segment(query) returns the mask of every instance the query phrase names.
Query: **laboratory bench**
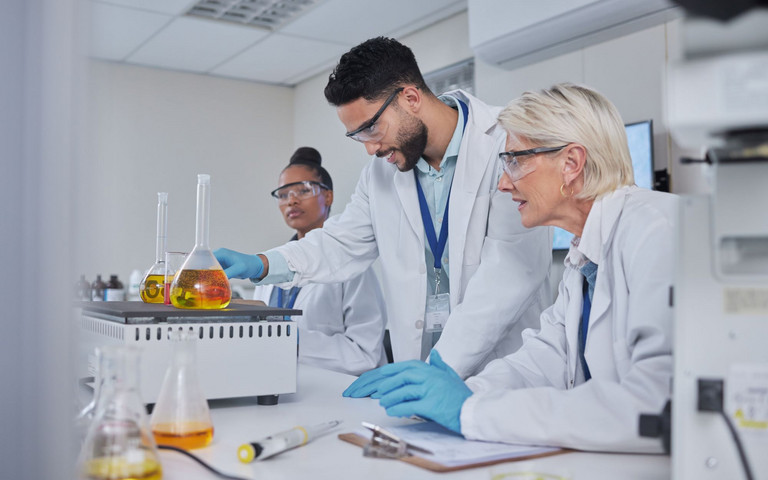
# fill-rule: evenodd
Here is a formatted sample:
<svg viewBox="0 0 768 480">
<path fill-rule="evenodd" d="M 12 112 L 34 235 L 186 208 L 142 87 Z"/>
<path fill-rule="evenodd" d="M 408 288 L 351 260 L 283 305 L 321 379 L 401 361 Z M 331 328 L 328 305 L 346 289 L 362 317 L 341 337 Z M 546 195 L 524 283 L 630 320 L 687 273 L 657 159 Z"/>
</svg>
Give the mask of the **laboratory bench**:
<svg viewBox="0 0 768 480">
<path fill-rule="evenodd" d="M 437 473 L 396 460 L 363 457 L 361 448 L 339 439 L 338 434 L 358 430 L 362 421 L 374 423 L 384 427 L 408 423 L 412 420 L 388 417 L 376 400 L 344 398 L 340 394 L 356 377 L 300 364 L 298 368 L 298 393 L 281 395 L 277 405 L 258 405 L 255 398 L 224 399 L 210 401 L 212 419 L 214 424 L 214 440 L 210 446 L 192 452 L 218 469 L 229 474 L 257 480 L 291 480 L 308 478 L 333 480 L 354 479 L 374 480 L 379 479 L 477 479 L 490 480 L 492 475 L 507 470 L 522 470 L 553 474 L 558 478 L 600 480 L 661 480 L 670 478 L 671 464 L 669 456 L 655 455 L 569 452 L 553 456 L 444 473 Z M 301 425 L 312 425 L 331 420 L 343 420 L 342 424 L 333 431 L 305 445 L 259 462 L 243 464 L 236 458 L 239 445 Z M 165 480 L 213 479 L 219 478 L 182 454 L 166 450 L 160 450 Z"/>
</svg>

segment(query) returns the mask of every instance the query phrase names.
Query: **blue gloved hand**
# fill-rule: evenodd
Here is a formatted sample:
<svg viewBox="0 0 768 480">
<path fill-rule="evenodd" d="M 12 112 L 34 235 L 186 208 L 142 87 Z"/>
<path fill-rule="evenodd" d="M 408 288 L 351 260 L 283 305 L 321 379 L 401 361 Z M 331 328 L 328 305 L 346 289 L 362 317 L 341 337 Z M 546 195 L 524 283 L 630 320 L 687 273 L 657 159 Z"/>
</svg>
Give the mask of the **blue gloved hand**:
<svg viewBox="0 0 768 480">
<path fill-rule="evenodd" d="M 473 393 L 454 370 L 443 362 L 438 352 L 433 349 L 430 356 L 430 364 L 415 362 L 398 373 L 383 379 L 377 384 L 377 389 L 381 396 L 379 402 L 389 416 L 408 417 L 415 415 L 432 420 L 456 432 L 461 433 L 460 416 L 462 405 Z"/>
<path fill-rule="evenodd" d="M 415 364 L 424 364 L 420 361 L 412 360 L 390 364 L 365 372 L 346 389 L 342 394 L 345 397 L 359 398 L 371 396 L 373 398 L 379 398 L 378 387 L 380 382 L 400 372 L 404 369 L 411 368 Z"/>
<path fill-rule="evenodd" d="M 257 279 L 263 274 L 264 265 L 261 259 L 256 255 L 245 254 L 225 248 L 220 248 L 213 252 L 214 255 L 224 270 L 228 278 Z"/>
</svg>

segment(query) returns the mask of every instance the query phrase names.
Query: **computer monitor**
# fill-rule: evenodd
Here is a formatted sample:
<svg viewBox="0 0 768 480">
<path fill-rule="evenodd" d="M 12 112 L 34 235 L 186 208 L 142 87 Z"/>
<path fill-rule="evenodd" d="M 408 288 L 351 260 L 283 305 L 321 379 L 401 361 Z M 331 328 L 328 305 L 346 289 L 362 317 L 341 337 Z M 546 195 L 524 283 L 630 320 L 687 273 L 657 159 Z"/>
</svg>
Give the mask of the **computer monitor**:
<svg viewBox="0 0 768 480">
<path fill-rule="evenodd" d="M 634 172 L 635 183 L 640 187 L 649 189 L 653 189 L 654 179 L 653 148 L 653 135 L 652 120 L 646 120 L 625 125 L 627 139 Z M 553 250 L 566 250 L 570 248 L 570 242 L 574 235 L 560 228 L 554 227 Z"/>
</svg>

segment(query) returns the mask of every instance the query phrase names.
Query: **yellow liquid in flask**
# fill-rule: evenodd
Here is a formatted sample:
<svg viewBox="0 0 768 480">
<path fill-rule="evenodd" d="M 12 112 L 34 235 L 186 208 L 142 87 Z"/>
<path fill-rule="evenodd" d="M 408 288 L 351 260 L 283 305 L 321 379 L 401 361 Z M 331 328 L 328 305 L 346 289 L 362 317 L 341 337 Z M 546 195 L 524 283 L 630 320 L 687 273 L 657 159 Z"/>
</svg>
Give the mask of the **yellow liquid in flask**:
<svg viewBox="0 0 768 480">
<path fill-rule="evenodd" d="M 181 269 L 171 285 L 170 298 L 172 305 L 178 308 L 193 309 L 222 309 L 227 307 L 231 298 L 231 290 L 229 282 L 223 270 L 197 270 Z"/>
<path fill-rule="evenodd" d="M 149 274 L 145 279 L 143 283 L 143 287 L 140 292 L 141 299 L 146 303 L 164 303 L 164 292 L 165 288 L 164 283 L 165 279 L 165 275 L 161 275 Z"/>
<path fill-rule="evenodd" d="M 91 459 L 86 463 L 84 473 L 86 478 L 90 480 L 158 480 L 162 479 L 162 469 L 160 463 L 154 459 L 148 458 L 139 463 L 129 462 L 123 457 L 99 457 Z"/>
</svg>

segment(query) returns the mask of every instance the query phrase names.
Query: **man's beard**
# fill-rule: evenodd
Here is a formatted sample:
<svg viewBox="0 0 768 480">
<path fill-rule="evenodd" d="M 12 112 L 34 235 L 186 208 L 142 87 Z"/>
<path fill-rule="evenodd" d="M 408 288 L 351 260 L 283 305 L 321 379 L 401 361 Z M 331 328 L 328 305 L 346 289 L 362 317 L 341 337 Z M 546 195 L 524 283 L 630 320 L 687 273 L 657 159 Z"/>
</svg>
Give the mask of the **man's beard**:
<svg viewBox="0 0 768 480">
<path fill-rule="evenodd" d="M 424 153 L 427 144 L 428 136 L 428 130 L 425 124 L 419 119 L 409 115 L 409 120 L 402 127 L 396 138 L 399 144 L 398 149 L 403 156 L 404 162 L 402 166 L 398 165 L 398 169 L 403 172 L 412 170 Z"/>
</svg>

